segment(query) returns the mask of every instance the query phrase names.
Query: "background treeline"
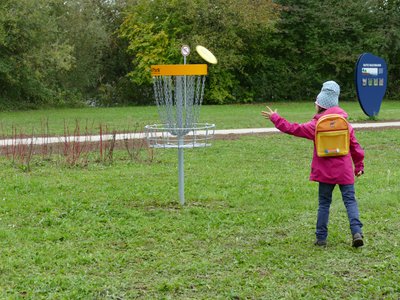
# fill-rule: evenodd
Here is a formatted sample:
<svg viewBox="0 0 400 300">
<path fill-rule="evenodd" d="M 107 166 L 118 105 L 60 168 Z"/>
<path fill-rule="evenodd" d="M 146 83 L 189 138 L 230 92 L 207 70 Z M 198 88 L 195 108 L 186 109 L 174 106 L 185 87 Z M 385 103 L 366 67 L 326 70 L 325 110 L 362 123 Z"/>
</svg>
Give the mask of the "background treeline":
<svg viewBox="0 0 400 300">
<path fill-rule="evenodd" d="M 152 88 L 149 68 L 151 64 L 183 63 L 180 48 L 182 44 L 191 45 L 192 53 L 188 58 L 189 63 L 203 63 L 194 50 L 196 44 L 201 44 L 211 50 L 219 60 L 219 64 L 210 66 L 210 74 L 206 89 L 205 103 L 245 103 L 270 100 L 280 101 L 307 100 L 315 96 L 324 80 L 334 79 L 342 86 L 342 99 L 355 100 L 354 67 L 359 55 L 366 51 L 385 58 L 389 68 L 388 98 L 399 99 L 400 95 L 400 24 L 400 0 L 357 0 L 349 1 L 327 0 L 241 0 L 152 0 L 0 0 L 0 109 L 25 109 L 50 106 L 99 105 L 103 106 L 145 104 L 153 104 Z"/>
</svg>

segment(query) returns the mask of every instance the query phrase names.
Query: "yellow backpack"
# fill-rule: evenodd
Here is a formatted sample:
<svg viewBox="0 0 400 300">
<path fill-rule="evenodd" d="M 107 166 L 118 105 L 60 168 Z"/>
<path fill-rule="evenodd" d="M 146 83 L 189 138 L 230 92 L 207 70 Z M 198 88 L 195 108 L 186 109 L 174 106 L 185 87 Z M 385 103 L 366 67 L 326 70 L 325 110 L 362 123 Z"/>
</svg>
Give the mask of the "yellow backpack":
<svg viewBox="0 0 400 300">
<path fill-rule="evenodd" d="M 315 143 L 318 157 L 322 157 L 343 156 L 349 154 L 350 141 L 350 137 L 349 124 L 345 118 L 337 114 L 329 114 L 323 116 L 317 121 L 315 131 Z"/>
</svg>

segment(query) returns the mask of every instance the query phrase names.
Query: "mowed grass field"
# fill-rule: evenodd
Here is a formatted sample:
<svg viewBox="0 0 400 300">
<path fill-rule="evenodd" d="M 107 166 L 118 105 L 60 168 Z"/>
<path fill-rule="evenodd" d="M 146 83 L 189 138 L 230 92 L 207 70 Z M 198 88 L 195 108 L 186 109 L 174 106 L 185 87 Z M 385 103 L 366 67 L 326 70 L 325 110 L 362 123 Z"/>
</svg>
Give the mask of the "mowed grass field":
<svg viewBox="0 0 400 300">
<path fill-rule="evenodd" d="M 388 129 L 376 131 L 356 131 L 357 138 L 366 151 L 365 174 L 357 180 L 355 187 L 367 245 L 360 249 L 353 249 L 346 213 L 337 188 L 334 193 L 329 230 L 328 247 L 320 248 L 313 245 L 317 208 L 317 184 L 308 181 L 312 150 L 312 142 L 281 134 L 238 137 L 232 140 L 216 140 L 211 148 L 185 150 L 185 185 L 186 204 L 183 208 L 178 201 L 177 150 L 157 150 L 153 162 L 134 162 L 127 159 L 123 150 L 116 151 L 113 163 L 90 162 L 86 167 L 68 167 L 55 160 L 33 157 L 29 173 L 16 167 L 7 158 L 0 158 L 0 299 L 399 299 L 400 231 L 400 129 Z M 260 107 L 249 106 L 226 107 L 204 107 L 217 124 L 233 129 L 233 114 L 242 128 L 248 119 L 248 127 L 259 127 L 268 124 L 259 115 Z M 313 106 L 301 104 L 277 104 L 279 111 L 291 120 L 306 121 L 312 116 Z M 104 108 L 103 114 L 93 120 L 113 120 Z M 400 110 L 400 103 L 392 102 L 389 110 Z M 395 119 L 395 114 L 386 117 L 383 109 L 379 118 Z M 17 117 L 12 123 L 23 124 L 24 120 Z M 53 117 L 49 115 L 50 128 Z"/>
<path fill-rule="evenodd" d="M 54 135 L 63 135 L 67 132 L 73 132 L 78 123 L 81 133 L 87 129 L 94 134 L 98 132 L 100 125 L 109 131 L 132 131 L 143 130 L 144 125 L 159 123 L 157 108 L 153 106 L 145 107 L 88 108 L 26 111 L 8 112 L 0 112 L 0 137 L 23 133 L 27 135 L 48 133 Z M 281 103 L 283 102 L 259 104 L 245 105 L 202 106 L 200 114 L 200 122 L 215 123 L 217 129 L 249 128 L 272 127 L 272 125 L 259 116 L 267 104 L 292 121 L 303 122 L 310 120 L 315 112 L 314 101 L 305 102 Z M 400 101 L 383 101 L 379 115 L 374 121 L 400 120 Z M 353 122 L 362 122 L 369 121 L 368 117 L 363 113 L 358 102 L 343 102 L 339 103 L 349 114 L 349 120 Z"/>
</svg>

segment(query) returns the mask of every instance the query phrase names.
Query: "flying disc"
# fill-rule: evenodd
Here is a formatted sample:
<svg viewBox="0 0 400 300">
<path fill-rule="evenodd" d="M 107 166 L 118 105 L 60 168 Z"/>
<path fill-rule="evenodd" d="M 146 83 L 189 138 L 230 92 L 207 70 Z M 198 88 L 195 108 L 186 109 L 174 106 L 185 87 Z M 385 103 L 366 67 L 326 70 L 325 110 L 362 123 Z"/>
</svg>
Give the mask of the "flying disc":
<svg viewBox="0 0 400 300">
<path fill-rule="evenodd" d="M 217 59 L 209 50 L 202 46 L 198 45 L 197 47 L 196 45 L 196 50 L 199 55 L 206 61 L 212 64 L 217 64 Z"/>
</svg>

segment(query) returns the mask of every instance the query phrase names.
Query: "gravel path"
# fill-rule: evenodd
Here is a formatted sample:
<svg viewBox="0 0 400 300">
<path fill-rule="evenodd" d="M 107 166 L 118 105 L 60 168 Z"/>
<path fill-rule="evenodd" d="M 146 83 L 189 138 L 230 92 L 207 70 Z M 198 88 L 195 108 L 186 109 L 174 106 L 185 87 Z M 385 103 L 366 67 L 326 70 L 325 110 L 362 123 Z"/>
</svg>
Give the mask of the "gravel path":
<svg viewBox="0 0 400 300">
<path fill-rule="evenodd" d="M 49 144 L 56 144 L 68 142 L 96 142 L 110 140 L 113 138 L 112 133 L 101 137 L 97 135 L 83 136 L 74 136 L 66 137 L 62 136 L 46 137 L 31 137 L 23 138 L 1 139 L 0 142 L 0 147 L 22 144 L 32 144 L 36 145 Z M 215 130 L 215 138 L 227 139 L 236 135 L 253 134 L 280 133 L 276 128 L 246 128 L 244 129 L 235 129 Z M 395 121 L 391 122 L 382 122 L 376 123 L 372 122 L 362 123 L 352 123 L 353 128 L 360 130 L 376 130 L 390 128 L 400 128 L 400 121 Z M 121 133 L 116 135 L 115 137 L 116 141 L 130 139 L 143 139 L 146 135 L 143 133 Z M 203 133 L 199 132 L 197 133 L 201 135 Z"/>
</svg>

